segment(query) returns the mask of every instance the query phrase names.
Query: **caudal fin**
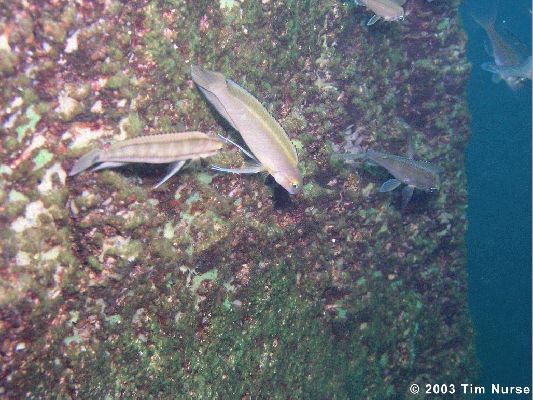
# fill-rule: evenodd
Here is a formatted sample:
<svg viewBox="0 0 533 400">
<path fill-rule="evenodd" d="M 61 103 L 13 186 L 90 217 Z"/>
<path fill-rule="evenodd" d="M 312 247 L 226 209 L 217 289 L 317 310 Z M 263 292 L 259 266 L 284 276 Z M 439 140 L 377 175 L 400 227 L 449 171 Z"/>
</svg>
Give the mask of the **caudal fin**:
<svg viewBox="0 0 533 400">
<path fill-rule="evenodd" d="M 97 162 L 98 162 L 101 150 L 95 149 L 83 155 L 79 160 L 78 159 L 69 172 L 69 176 L 75 175 L 89 168 Z"/>
<path fill-rule="evenodd" d="M 331 156 L 331 160 L 335 161 L 340 160 L 361 160 L 366 158 L 367 153 L 366 152 L 363 152 L 359 153 L 333 153 Z"/>
<path fill-rule="evenodd" d="M 191 73 L 193 80 L 197 85 L 208 101 L 226 120 L 234 129 L 238 131 L 238 128 L 228 112 L 224 103 L 222 103 L 216 93 L 223 93 L 227 88 L 227 79 L 220 73 L 206 70 L 199 66 L 193 64 L 191 67 Z"/>
<path fill-rule="evenodd" d="M 191 67 L 191 73 L 193 80 L 197 85 L 206 90 L 212 92 L 216 91 L 217 86 L 224 85 L 226 84 L 226 80 L 224 76 L 220 73 L 206 70 L 199 66 L 192 64 Z"/>
<path fill-rule="evenodd" d="M 485 12 L 478 11 L 470 13 L 475 22 L 479 24 L 485 31 L 493 29 L 496 21 L 497 14 L 497 10 L 499 1 L 496 0 L 491 3 L 489 7 L 484 9 Z"/>
</svg>

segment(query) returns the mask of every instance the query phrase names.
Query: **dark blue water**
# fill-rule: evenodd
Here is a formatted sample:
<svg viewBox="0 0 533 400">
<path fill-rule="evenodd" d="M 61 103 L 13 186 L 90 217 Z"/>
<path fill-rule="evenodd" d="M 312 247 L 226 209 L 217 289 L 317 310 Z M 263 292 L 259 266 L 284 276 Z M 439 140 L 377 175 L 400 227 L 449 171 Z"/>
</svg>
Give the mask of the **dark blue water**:
<svg viewBox="0 0 533 400">
<path fill-rule="evenodd" d="M 532 101 L 530 80 L 521 90 L 513 92 L 503 83 L 497 84 L 491 83 L 491 75 L 480 68 L 480 63 L 491 60 L 484 50 L 483 42 L 487 40 L 484 32 L 468 14 L 473 4 L 466 4 L 463 8 L 463 20 L 469 36 L 468 55 L 473 66 L 468 92 L 469 105 L 472 116 L 471 136 L 467 153 L 467 168 L 469 199 L 468 217 L 469 227 L 467 238 L 469 278 L 469 300 L 477 336 L 477 351 L 481 366 L 481 384 L 488 389 L 492 383 L 520 386 L 531 386 L 531 315 L 531 273 L 532 269 L 531 246 L 531 111 Z M 531 50 L 531 2 L 524 0 L 500 1 L 497 20 L 518 36 Z M 492 2 L 487 0 L 478 0 L 476 5 L 489 9 Z M 504 396 L 504 398 L 532 398 L 523 396 Z"/>
</svg>

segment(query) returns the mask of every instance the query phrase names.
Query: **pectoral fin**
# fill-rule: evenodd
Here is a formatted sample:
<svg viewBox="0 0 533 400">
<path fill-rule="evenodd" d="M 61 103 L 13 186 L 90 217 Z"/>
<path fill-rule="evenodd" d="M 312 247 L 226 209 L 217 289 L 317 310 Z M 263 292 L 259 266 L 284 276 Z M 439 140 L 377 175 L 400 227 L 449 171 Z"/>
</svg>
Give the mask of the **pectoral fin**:
<svg viewBox="0 0 533 400">
<path fill-rule="evenodd" d="M 412 197 L 414 190 L 414 186 L 408 185 L 402 189 L 402 195 L 401 208 L 404 209 L 407 205 Z"/>
<path fill-rule="evenodd" d="M 366 156 L 366 152 L 363 152 L 359 153 L 334 153 L 331 155 L 331 159 L 336 161 L 337 160 L 357 160 L 364 159 Z"/>
<path fill-rule="evenodd" d="M 253 174 L 265 171 L 264 165 L 254 162 L 245 163 L 243 167 L 234 169 L 219 167 L 221 166 L 211 165 L 210 168 L 216 171 L 229 173 L 240 174 Z"/>
<path fill-rule="evenodd" d="M 93 172 L 98 171 L 104 169 L 113 168 L 117 168 L 125 165 L 129 163 L 125 162 L 104 162 L 99 165 L 91 169 L 90 172 Z"/>
<path fill-rule="evenodd" d="M 490 44 L 486 41 L 483 42 L 485 52 L 486 52 L 488 56 L 493 57 L 494 57 L 494 53 L 492 48 Z"/>
<path fill-rule="evenodd" d="M 379 190 L 379 192 L 388 192 L 393 190 L 400 186 L 402 182 L 400 180 L 396 179 L 391 179 L 383 183 Z"/>
<path fill-rule="evenodd" d="M 411 159 L 414 159 L 415 152 L 414 145 L 413 134 L 411 130 L 408 130 L 407 137 L 407 157 Z"/>
<path fill-rule="evenodd" d="M 369 19 L 366 25 L 369 26 L 373 25 L 374 24 L 379 20 L 382 18 L 380 16 L 376 14 L 377 15 L 375 15 Z"/>
<path fill-rule="evenodd" d="M 489 72 L 496 74 L 500 73 L 499 69 L 498 68 L 495 63 L 489 62 L 484 62 L 481 66 L 482 69 Z"/>
<path fill-rule="evenodd" d="M 183 161 L 178 161 L 170 165 L 170 170 L 167 174 L 158 184 L 154 186 L 154 190 L 160 186 L 164 183 L 174 175 L 182 168 L 186 161 L 182 160 Z"/>
<path fill-rule="evenodd" d="M 241 146 L 239 145 L 235 142 L 230 139 L 219 134 L 219 138 L 225 142 L 235 146 L 236 147 L 243 153 L 250 158 L 258 163 L 257 159 L 249 152 Z"/>
</svg>

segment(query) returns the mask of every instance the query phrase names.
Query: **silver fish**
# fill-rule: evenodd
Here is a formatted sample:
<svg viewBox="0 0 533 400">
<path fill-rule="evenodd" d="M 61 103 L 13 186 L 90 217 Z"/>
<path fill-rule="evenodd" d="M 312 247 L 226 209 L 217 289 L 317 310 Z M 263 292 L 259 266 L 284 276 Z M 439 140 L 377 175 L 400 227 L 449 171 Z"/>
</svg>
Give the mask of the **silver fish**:
<svg viewBox="0 0 533 400">
<path fill-rule="evenodd" d="M 506 77 L 507 79 L 511 78 L 524 79 L 532 80 L 532 58 L 530 55 L 522 64 L 509 66 L 499 66 L 492 62 L 486 62 L 482 64 L 482 69 L 497 75 Z"/>
<path fill-rule="evenodd" d="M 361 159 L 368 160 L 388 170 L 388 172 L 395 177 L 383 183 L 379 190 L 381 192 L 386 192 L 394 190 L 403 183 L 406 185 L 402 191 L 402 208 L 405 208 L 411 198 L 415 188 L 425 191 L 432 192 L 439 189 L 441 168 L 425 161 L 414 160 L 411 156 L 409 157 L 394 155 L 370 149 L 365 152 L 357 154 L 334 154 L 336 158 L 356 160 Z"/>
<path fill-rule="evenodd" d="M 525 79 L 531 79 L 531 56 L 528 57 L 528 50 L 526 46 L 512 34 L 508 31 L 503 29 L 497 30 L 495 26 L 497 13 L 494 5 L 487 15 L 472 15 L 473 19 L 485 30 L 490 42 L 490 48 L 486 51 L 494 58 L 494 62 L 487 62 L 482 64 L 482 69 L 487 71 L 493 73 L 492 81 L 496 83 L 503 79 L 511 89 L 515 90 L 520 87 L 521 82 Z"/>
<path fill-rule="evenodd" d="M 69 176 L 75 175 L 99 163 L 92 171 L 108 168 L 116 168 L 131 163 L 171 164 L 170 172 L 155 186 L 156 189 L 181 169 L 187 160 L 191 160 L 208 157 L 216 154 L 223 147 L 223 142 L 217 138 L 210 137 L 203 132 L 187 132 L 142 136 L 117 142 L 107 145 L 102 149 L 94 149 L 83 156 L 77 161 L 69 172 Z"/>
<path fill-rule="evenodd" d="M 405 4 L 406 0 L 354 0 L 355 4 L 364 6 L 375 13 L 373 17 L 371 17 L 367 23 L 367 26 L 373 25 L 375 23 L 379 20 L 382 19 L 386 21 L 391 21 L 402 20 L 404 17 L 404 10 L 402 6 Z"/>
</svg>

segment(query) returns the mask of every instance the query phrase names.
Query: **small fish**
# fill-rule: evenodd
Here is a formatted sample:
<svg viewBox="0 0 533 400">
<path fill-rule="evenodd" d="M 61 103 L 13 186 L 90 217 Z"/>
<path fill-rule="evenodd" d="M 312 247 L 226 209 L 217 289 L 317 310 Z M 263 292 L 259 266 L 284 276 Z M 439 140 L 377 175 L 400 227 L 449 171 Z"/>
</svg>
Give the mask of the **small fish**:
<svg viewBox="0 0 533 400">
<path fill-rule="evenodd" d="M 511 89 L 515 90 L 520 87 L 521 82 L 526 78 L 531 79 L 531 56 L 528 57 L 528 49 L 523 43 L 506 30 L 497 31 L 495 26 L 496 16 L 497 16 L 496 5 L 494 5 L 488 15 L 483 16 L 479 15 L 472 15 L 473 19 L 485 30 L 490 42 L 490 49 L 486 49 L 490 55 L 494 57 L 494 62 L 487 62 L 482 64 L 483 69 L 494 74 L 492 80 L 496 83 L 503 79 Z"/>
<path fill-rule="evenodd" d="M 209 136 L 201 132 L 187 132 L 142 136 L 117 142 L 107 145 L 102 149 L 94 149 L 83 156 L 77 161 L 69 172 L 69 176 L 75 175 L 91 167 L 95 164 L 100 163 L 97 167 L 93 168 L 93 172 L 102 169 L 119 167 L 130 163 L 171 164 L 169 172 L 154 188 L 159 187 L 182 168 L 186 161 L 213 156 L 222 148 L 223 144 L 221 140 Z"/>
<path fill-rule="evenodd" d="M 404 16 L 404 10 L 402 6 L 405 4 L 406 0 L 354 0 L 355 4 L 365 6 L 376 14 L 368 20 L 367 25 L 368 26 L 372 25 L 381 19 L 386 21 L 390 21 L 403 20 Z"/>
<path fill-rule="evenodd" d="M 281 126 L 268 112 L 257 99 L 231 80 L 225 78 L 221 73 L 209 71 L 193 64 L 191 70 L 192 78 L 206 98 L 214 107 L 242 137 L 252 154 L 238 146 L 242 150 L 254 161 L 238 169 L 229 169 L 216 166 L 211 167 L 217 171 L 235 173 L 252 173 L 267 172 L 284 188 L 291 194 L 296 194 L 300 192 L 302 187 L 302 177 L 298 167 L 298 159 L 296 151 L 287 134 Z M 228 142 L 235 144 L 226 138 Z"/>
<path fill-rule="evenodd" d="M 484 70 L 500 76 L 504 76 L 508 78 L 528 79 L 532 80 L 532 57 L 528 56 L 526 60 L 522 64 L 509 66 L 498 66 L 492 62 L 486 62 L 481 65 Z"/>
<path fill-rule="evenodd" d="M 390 179 L 383 183 L 379 190 L 381 192 L 386 192 L 394 190 L 403 183 L 406 185 L 402 191 L 402 210 L 407 205 L 411 198 L 415 188 L 425 191 L 432 192 L 438 190 L 440 185 L 440 174 L 442 170 L 438 167 L 425 161 L 413 160 L 412 155 L 405 157 L 381 152 L 370 149 L 365 152 L 357 154 L 334 154 L 334 157 L 349 160 L 364 159 L 376 164 L 388 170 L 390 174 L 394 176 L 394 179 Z"/>
</svg>

